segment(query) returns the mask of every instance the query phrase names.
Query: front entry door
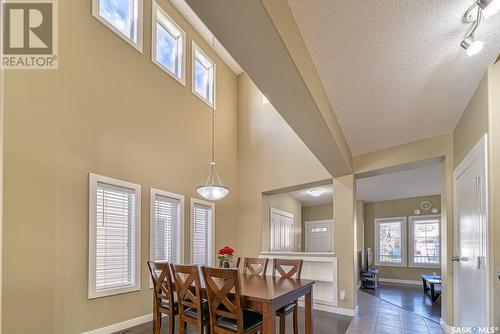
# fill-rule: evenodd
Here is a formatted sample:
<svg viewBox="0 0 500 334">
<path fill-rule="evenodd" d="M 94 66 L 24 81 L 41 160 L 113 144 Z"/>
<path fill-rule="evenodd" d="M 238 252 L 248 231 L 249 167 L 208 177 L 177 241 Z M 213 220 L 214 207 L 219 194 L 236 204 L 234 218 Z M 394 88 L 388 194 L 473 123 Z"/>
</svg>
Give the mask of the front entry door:
<svg viewBox="0 0 500 334">
<path fill-rule="evenodd" d="M 322 220 L 320 221 L 306 221 L 305 223 L 306 235 L 305 239 L 306 245 L 306 252 L 331 252 L 333 247 L 332 246 L 332 238 L 333 220 Z"/>
<path fill-rule="evenodd" d="M 455 326 L 472 326 L 477 327 L 488 326 L 488 296 L 487 291 L 488 287 L 487 254 L 487 191 L 486 136 L 476 146 L 456 169 L 454 174 L 455 210 L 454 228 L 455 232 L 455 253 L 453 258 L 454 268 L 454 310 Z"/>
</svg>

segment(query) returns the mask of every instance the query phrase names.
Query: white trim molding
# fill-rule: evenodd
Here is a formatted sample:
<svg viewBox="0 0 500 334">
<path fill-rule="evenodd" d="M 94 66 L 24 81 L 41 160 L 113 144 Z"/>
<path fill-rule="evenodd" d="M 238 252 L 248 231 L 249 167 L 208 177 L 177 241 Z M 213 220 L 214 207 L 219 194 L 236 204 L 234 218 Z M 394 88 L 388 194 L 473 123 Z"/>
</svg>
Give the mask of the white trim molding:
<svg viewBox="0 0 500 334">
<path fill-rule="evenodd" d="M 150 314 L 128 320 L 118 323 L 81 333 L 82 334 L 111 334 L 131 328 L 145 323 L 153 321 L 153 314 Z M 162 317 L 166 317 L 166 314 L 162 314 Z"/>
<path fill-rule="evenodd" d="M 389 278 L 379 278 L 379 280 L 380 282 L 393 283 L 411 285 L 422 285 L 422 283 L 421 281 L 413 280 L 393 279 Z"/>
<path fill-rule="evenodd" d="M 440 319 L 440 324 L 445 333 L 450 334 L 452 333 L 452 329 L 453 327 L 449 325 L 441 318 Z"/>
</svg>

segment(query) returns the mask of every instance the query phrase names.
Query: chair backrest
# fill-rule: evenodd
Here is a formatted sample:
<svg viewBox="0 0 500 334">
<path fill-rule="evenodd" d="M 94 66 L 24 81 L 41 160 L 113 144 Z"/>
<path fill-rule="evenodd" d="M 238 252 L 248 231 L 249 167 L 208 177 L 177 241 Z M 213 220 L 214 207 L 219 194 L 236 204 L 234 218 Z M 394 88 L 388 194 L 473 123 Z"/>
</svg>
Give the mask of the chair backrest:
<svg viewBox="0 0 500 334">
<path fill-rule="evenodd" d="M 230 265 L 230 268 L 239 268 L 240 263 L 241 259 L 240 257 L 235 257 L 237 258 L 230 258 L 232 259 L 228 261 Z M 223 268 L 223 261 L 219 260 L 219 267 L 222 268 Z"/>
<path fill-rule="evenodd" d="M 197 312 L 197 319 L 202 319 L 202 299 L 200 289 L 201 289 L 201 285 L 198 266 L 194 265 L 179 265 L 171 264 L 172 272 L 178 299 L 180 317 L 184 317 L 184 310 L 188 308 L 194 308 Z"/>
<path fill-rule="evenodd" d="M 237 269 L 224 269 L 207 267 L 203 266 L 202 271 L 205 283 L 209 305 L 210 321 L 213 327 L 216 322 L 217 317 L 224 317 L 234 319 L 236 320 L 239 331 L 243 330 L 243 322 L 242 299 L 239 272 Z"/>
<path fill-rule="evenodd" d="M 282 278 L 292 278 L 301 279 L 301 272 L 302 268 L 303 260 L 299 259 L 298 260 L 284 259 L 273 259 L 273 277 L 276 277 L 276 273 L 278 272 Z"/>
<path fill-rule="evenodd" d="M 244 265 L 244 274 L 256 275 L 265 276 L 266 274 L 268 262 L 268 258 L 245 258 Z"/>
<path fill-rule="evenodd" d="M 156 262 L 148 261 L 148 265 L 153 283 L 154 295 L 156 298 L 157 305 L 163 300 L 167 300 L 171 306 L 174 301 L 173 293 L 174 287 L 171 275 L 170 267 L 167 262 Z"/>
</svg>

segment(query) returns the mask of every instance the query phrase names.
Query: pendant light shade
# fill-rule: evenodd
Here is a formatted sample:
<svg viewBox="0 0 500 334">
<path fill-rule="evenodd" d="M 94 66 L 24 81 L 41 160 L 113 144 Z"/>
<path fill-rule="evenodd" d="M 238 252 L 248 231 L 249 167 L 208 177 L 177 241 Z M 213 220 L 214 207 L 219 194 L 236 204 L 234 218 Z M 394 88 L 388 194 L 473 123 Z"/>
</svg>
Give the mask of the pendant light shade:
<svg viewBox="0 0 500 334">
<path fill-rule="evenodd" d="M 222 199 L 227 196 L 230 192 L 228 188 L 223 185 L 218 173 L 215 160 L 215 110 L 211 110 L 211 144 L 212 148 L 209 175 L 207 180 L 205 184 L 197 187 L 197 191 L 203 198 L 214 201 Z M 213 51 L 212 63 L 213 69 L 215 72 L 215 39 L 213 36 Z"/>
<path fill-rule="evenodd" d="M 210 167 L 209 176 L 205 185 L 200 186 L 197 188 L 197 192 L 206 199 L 211 200 L 219 200 L 223 198 L 229 194 L 229 189 L 223 185 L 218 174 L 215 162 L 211 162 Z"/>
</svg>

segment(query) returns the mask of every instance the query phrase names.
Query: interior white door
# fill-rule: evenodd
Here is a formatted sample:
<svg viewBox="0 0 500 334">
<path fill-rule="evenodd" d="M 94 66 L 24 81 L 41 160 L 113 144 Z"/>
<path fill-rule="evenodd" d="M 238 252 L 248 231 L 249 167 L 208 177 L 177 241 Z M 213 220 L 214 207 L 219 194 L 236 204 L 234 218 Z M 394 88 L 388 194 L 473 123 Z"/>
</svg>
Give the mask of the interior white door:
<svg viewBox="0 0 500 334">
<path fill-rule="evenodd" d="M 306 252 L 331 252 L 333 247 L 332 246 L 332 238 L 333 220 L 322 220 L 320 221 L 309 221 L 305 222 L 306 234 L 305 243 L 306 241 Z"/>
<path fill-rule="evenodd" d="M 455 171 L 454 179 L 455 201 L 455 254 L 453 258 L 454 264 L 454 310 L 455 326 L 474 326 L 479 327 L 488 325 L 488 292 L 487 249 L 487 186 L 486 177 L 487 173 L 486 154 L 486 138 L 484 138 L 468 155 Z"/>
</svg>

